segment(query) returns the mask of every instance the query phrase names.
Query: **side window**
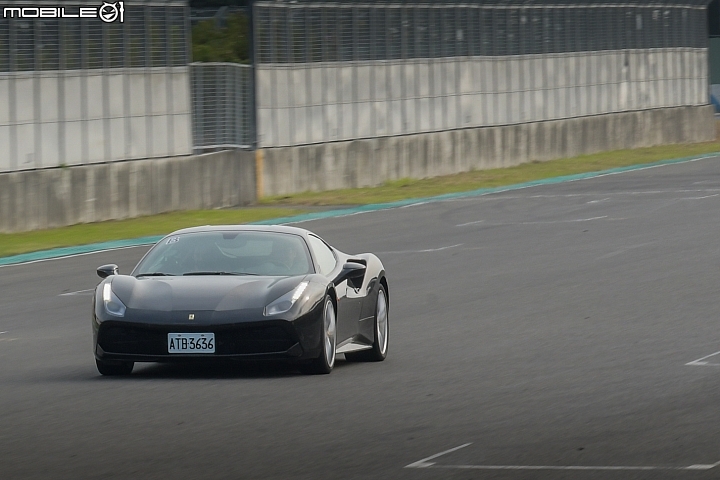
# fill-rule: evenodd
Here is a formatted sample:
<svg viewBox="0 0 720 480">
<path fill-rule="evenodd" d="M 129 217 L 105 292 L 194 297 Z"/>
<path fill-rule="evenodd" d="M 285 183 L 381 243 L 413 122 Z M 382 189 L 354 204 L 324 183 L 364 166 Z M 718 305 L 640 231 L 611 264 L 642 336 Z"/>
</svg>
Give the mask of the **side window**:
<svg viewBox="0 0 720 480">
<path fill-rule="evenodd" d="M 333 252 L 321 239 L 311 235 L 308 237 L 310 245 L 319 267 L 320 273 L 326 275 L 332 271 L 335 268 L 337 261 Z"/>
</svg>

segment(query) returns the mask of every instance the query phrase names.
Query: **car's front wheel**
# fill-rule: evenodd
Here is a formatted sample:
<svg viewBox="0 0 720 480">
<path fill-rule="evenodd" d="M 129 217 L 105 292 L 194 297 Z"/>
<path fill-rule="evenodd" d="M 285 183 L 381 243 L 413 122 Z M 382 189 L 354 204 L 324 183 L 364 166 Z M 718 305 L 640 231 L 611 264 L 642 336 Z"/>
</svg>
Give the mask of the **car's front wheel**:
<svg viewBox="0 0 720 480">
<path fill-rule="evenodd" d="M 299 368 L 303 373 L 310 374 L 327 374 L 331 372 L 334 366 L 336 355 L 337 332 L 336 329 L 336 316 L 334 304 L 329 294 L 325 299 L 322 323 L 322 350 L 320 356 L 307 363 L 300 364 Z"/>
<path fill-rule="evenodd" d="M 388 316 L 389 304 L 387 298 L 387 294 L 384 285 L 380 284 L 377 298 L 374 322 L 374 341 L 371 349 L 344 354 L 347 361 L 382 361 L 387 357 L 388 345 L 389 327 Z"/>
<path fill-rule="evenodd" d="M 99 373 L 106 376 L 110 376 L 129 375 L 132 371 L 134 367 L 134 362 L 106 362 L 96 359 L 96 365 Z"/>
</svg>

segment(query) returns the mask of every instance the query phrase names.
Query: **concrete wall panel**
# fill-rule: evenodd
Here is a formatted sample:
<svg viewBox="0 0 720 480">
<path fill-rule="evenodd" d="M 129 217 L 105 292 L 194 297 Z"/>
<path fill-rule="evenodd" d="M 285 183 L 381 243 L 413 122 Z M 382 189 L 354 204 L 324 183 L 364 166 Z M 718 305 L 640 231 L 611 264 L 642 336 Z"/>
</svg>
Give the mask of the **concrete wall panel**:
<svg viewBox="0 0 720 480">
<path fill-rule="evenodd" d="M 137 73 L 128 74 L 129 87 L 130 115 L 135 116 L 142 116 L 151 113 L 147 111 L 146 100 L 146 80 L 145 75 Z"/>
<path fill-rule="evenodd" d="M 35 129 L 33 124 L 24 124 L 15 126 L 15 130 L 17 138 L 17 143 L 16 147 L 17 151 L 17 167 L 20 169 L 35 168 L 38 166 L 36 162 L 35 139 Z"/>
<path fill-rule="evenodd" d="M 148 156 L 147 139 L 147 130 L 150 119 L 145 117 L 134 117 L 129 119 L 130 127 L 130 152 L 131 158 L 144 158 Z"/>
<path fill-rule="evenodd" d="M 72 121 L 68 122 L 64 122 L 65 139 L 74 139 L 74 141 L 65 141 L 65 163 L 69 165 L 74 165 L 82 163 L 84 160 L 82 156 L 82 143 L 77 139 L 80 139 L 82 135 L 82 130 L 84 127 L 84 122 L 78 121 Z"/>
<path fill-rule="evenodd" d="M 276 91 L 276 82 L 274 72 L 272 69 L 266 67 L 258 66 L 256 69 L 255 74 L 258 85 L 264 86 L 263 93 L 262 95 L 258 95 L 256 99 L 256 107 L 259 109 L 278 107 L 272 103 L 273 97 L 270 93 Z M 173 81 L 181 82 L 176 75 Z"/>
<path fill-rule="evenodd" d="M 15 80 L 15 89 L 16 93 L 15 97 L 16 119 L 16 123 L 27 123 L 35 121 L 35 102 L 39 100 L 35 94 L 35 82 L 33 78 L 22 77 L 18 76 Z"/>
<path fill-rule="evenodd" d="M 295 107 L 302 107 L 308 105 L 307 92 L 307 68 L 298 68 L 289 70 L 291 86 L 291 100 L 292 102 L 290 106 Z"/>
<path fill-rule="evenodd" d="M 40 77 L 37 81 L 39 82 L 40 92 L 39 104 L 40 108 L 40 117 L 39 121 L 44 122 L 56 122 L 59 120 L 58 113 L 58 81 L 57 77 Z"/>
<path fill-rule="evenodd" d="M 167 116 L 163 115 L 159 115 L 150 117 L 151 121 L 153 138 L 152 139 L 152 151 L 148 153 L 151 156 L 165 156 L 169 154 L 168 133 L 168 123 Z"/>
<path fill-rule="evenodd" d="M 89 162 L 96 162 L 105 161 L 105 141 L 104 120 L 100 119 L 101 120 L 90 120 L 85 122 L 88 133 L 89 142 L 88 147 Z"/>
<path fill-rule="evenodd" d="M 126 158 L 125 146 L 126 122 L 124 118 L 114 118 L 109 120 L 110 130 L 110 136 L 107 140 L 110 145 L 110 156 L 109 160 L 122 160 Z"/>
<path fill-rule="evenodd" d="M 125 116 L 125 97 L 124 88 L 125 76 L 121 74 L 109 74 L 107 79 L 108 87 L 109 107 L 108 116 L 118 118 Z"/>
<path fill-rule="evenodd" d="M 163 72 L 154 72 L 150 75 L 151 91 L 151 111 L 153 115 L 162 115 L 166 114 L 168 110 L 167 101 L 167 75 Z"/>
<path fill-rule="evenodd" d="M 81 77 L 73 74 L 74 75 L 66 75 L 63 80 L 64 98 L 64 121 L 74 121 L 82 119 L 82 113 L 81 109 L 82 101 L 82 84 Z"/>
<path fill-rule="evenodd" d="M 11 170 L 12 166 L 10 156 L 10 143 L 11 127 L 8 125 L 0 125 L 0 172 L 7 171 Z"/>
<path fill-rule="evenodd" d="M 86 84 L 84 94 L 86 98 L 88 119 L 101 119 L 106 116 L 103 103 L 104 93 L 103 80 L 103 76 L 99 74 L 87 74 L 85 80 Z"/>
<path fill-rule="evenodd" d="M 60 162 L 59 155 L 59 124 L 55 122 L 53 123 L 45 123 L 40 125 L 41 147 L 40 166 L 45 167 L 53 167 L 58 166 Z"/>
<path fill-rule="evenodd" d="M 308 69 L 309 75 L 310 96 L 308 102 L 312 105 L 317 106 L 323 104 L 324 90 L 323 84 L 325 71 L 324 67 L 317 67 Z"/>
<path fill-rule="evenodd" d="M 173 94 L 173 100 L 172 111 L 175 113 L 190 113 L 190 101 L 191 97 L 189 89 L 189 75 L 187 69 L 179 69 L 171 73 Z"/>
<path fill-rule="evenodd" d="M 0 77 L 0 126 L 6 125 L 10 125 L 10 83 L 13 81 L 8 77 Z"/>
<path fill-rule="evenodd" d="M 279 68 L 275 69 L 270 69 L 266 72 L 270 79 L 270 89 L 262 95 L 259 95 L 258 98 L 263 98 L 263 104 L 276 108 L 287 108 L 290 104 L 289 96 L 290 92 L 289 87 L 290 83 L 288 79 L 288 70 L 284 68 Z"/>
</svg>

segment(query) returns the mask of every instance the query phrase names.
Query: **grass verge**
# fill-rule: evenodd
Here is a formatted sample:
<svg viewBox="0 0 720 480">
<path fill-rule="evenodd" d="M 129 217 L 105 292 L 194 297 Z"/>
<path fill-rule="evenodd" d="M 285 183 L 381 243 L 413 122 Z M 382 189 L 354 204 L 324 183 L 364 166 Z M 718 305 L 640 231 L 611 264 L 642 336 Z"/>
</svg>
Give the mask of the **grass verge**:
<svg viewBox="0 0 720 480">
<path fill-rule="evenodd" d="M 406 179 L 391 181 L 377 187 L 337 190 L 322 192 L 311 192 L 263 199 L 260 203 L 264 208 L 252 207 L 235 209 L 176 212 L 133 219 L 84 224 L 47 230 L 8 234 L 0 234 L 0 257 L 64 247 L 166 234 L 174 230 L 191 226 L 211 224 L 238 224 L 307 213 L 308 206 L 357 205 L 381 203 L 503 186 L 567 175 L 599 171 L 613 168 L 644 164 L 667 159 L 688 157 L 720 151 L 720 141 L 703 143 L 675 145 L 609 152 L 544 162 L 533 162 L 514 167 L 469 172 L 446 176 L 418 180 Z"/>
</svg>

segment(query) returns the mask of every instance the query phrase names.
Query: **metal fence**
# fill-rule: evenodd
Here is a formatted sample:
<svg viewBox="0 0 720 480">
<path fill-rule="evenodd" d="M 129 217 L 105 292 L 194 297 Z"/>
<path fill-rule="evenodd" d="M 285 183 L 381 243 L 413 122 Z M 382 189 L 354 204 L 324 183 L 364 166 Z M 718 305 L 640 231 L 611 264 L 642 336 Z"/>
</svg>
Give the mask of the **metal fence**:
<svg viewBox="0 0 720 480">
<path fill-rule="evenodd" d="M 193 116 L 193 142 L 196 152 L 222 148 L 251 148 L 254 144 L 255 132 L 253 95 L 253 67 L 249 65 L 226 63 L 193 63 L 191 67 Z"/>
<path fill-rule="evenodd" d="M 262 1 L 254 4 L 253 17 L 256 78 L 258 144 L 265 147 L 295 145 L 553 120 L 626 111 L 707 103 L 707 16 L 705 0 L 612 3 L 604 1 L 582 2 L 558 1 L 554 3 L 513 0 L 501 2 L 449 3 L 285 3 Z"/>
<path fill-rule="evenodd" d="M 539 2 L 512 0 L 508 2 L 477 2 L 473 4 L 432 4 L 350 3 L 344 4 L 302 3 L 290 4 L 262 2 L 255 6 L 256 58 L 259 63 L 293 63 L 382 60 L 471 56 L 495 56 L 634 49 L 683 47 L 702 48 L 707 46 L 706 1 L 652 2 L 627 2 L 611 4 L 604 2 Z"/>
<path fill-rule="evenodd" d="M 0 5 L 0 73 L 7 72 L 117 68 L 159 67 L 187 65 L 188 61 L 188 14 L 185 2 L 157 0 L 141 4 L 125 1 L 123 22 L 106 23 L 94 18 L 21 18 L 10 9 L 25 8 L 31 16 L 38 7 L 56 7 L 61 2 L 42 0 L 34 2 L 5 1 Z M 72 1 L 72 7 L 66 7 L 70 15 L 78 5 L 99 7 L 102 1 Z"/>
</svg>

